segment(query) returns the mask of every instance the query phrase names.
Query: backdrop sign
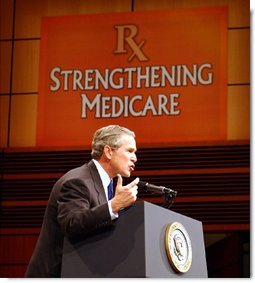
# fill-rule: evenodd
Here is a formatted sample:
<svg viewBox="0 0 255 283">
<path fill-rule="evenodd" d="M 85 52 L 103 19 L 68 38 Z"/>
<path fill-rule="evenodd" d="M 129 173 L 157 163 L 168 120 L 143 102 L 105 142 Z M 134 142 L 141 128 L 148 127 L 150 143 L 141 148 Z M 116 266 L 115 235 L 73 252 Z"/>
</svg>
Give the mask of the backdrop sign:
<svg viewBox="0 0 255 283">
<path fill-rule="evenodd" d="M 135 131 L 137 136 L 137 142 L 154 144 L 181 141 L 221 140 L 226 138 L 227 57 L 227 10 L 223 7 L 195 9 L 176 9 L 168 11 L 101 14 L 84 15 L 80 16 L 48 17 L 42 19 L 39 89 L 38 104 L 37 145 L 52 145 L 77 146 L 90 145 L 93 132 L 99 127 L 110 124 L 117 124 L 125 126 Z"/>
</svg>

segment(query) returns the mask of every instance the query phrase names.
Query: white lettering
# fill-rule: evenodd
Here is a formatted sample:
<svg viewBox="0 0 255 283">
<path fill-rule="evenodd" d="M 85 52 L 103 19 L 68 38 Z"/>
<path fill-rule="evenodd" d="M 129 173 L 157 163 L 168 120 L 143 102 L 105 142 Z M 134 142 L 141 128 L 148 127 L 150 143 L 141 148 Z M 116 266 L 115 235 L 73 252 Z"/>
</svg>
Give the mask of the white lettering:
<svg viewBox="0 0 255 283">
<path fill-rule="evenodd" d="M 178 115 L 180 114 L 180 110 L 174 110 L 176 109 L 174 108 L 179 106 L 179 102 L 174 100 L 176 99 L 174 98 L 179 98 L 179 94 L 177 93 L 173 94 L 171 94 L 169 98 L 170 98 L 170 113 L 168 114 L 173 115 Z"/>
<path fill-rule="evenodd" d="M 164 66 L 144 66 L 123 68 L 105 69 L 104 72 L 97 69 L 73 70 L 62 70 L 58 67 L 53 68 L 50 73 L 50 91 L 56 91 L 61 88 L 66 91 L 71 89 L 72 90 L 82 89 L 80 90 L 117 89 L 115 90 L 126 88 L 130 89 L 135 88 L 139 89 L 143 87 L 147 88 L 172 87 L 178 87 L 187 86 L 188 84 L 195 85 L 201 84 L 202 85 L 207 85 L 212 83 L 213 79 L 212 65 L 207 63 L 202 65 L 194 64 L 192 66 L 182 65 L 173 65 L 168 68 Z"/>
<path fill-rule="evenodd" d="M 154 116 L 158 115 L 157 114 L 153 101 L 151 96 L 149 96 L 145 104 L 142 114 L 142 116 L 146 116 L 147 112 L 151 110 L 153 115 Z"/>
<path fill-rule="evenodd" d="M 212 83 L 213 75 L 212 73 L 208 73 L 208 79 L 206 80 L 203 79 L 202 74 L 202 73 L 206 67 L 207 68 L 209 69 L 211 68 L 211 64 L 204 64 L 201 66 L 200 67 L 198 71 L 198 79 L 201 84 L 207 85 Z"/>
<path fill-rule="evenodd" d="M 135 112 L 133 105 L 136 100 L 142 100 L 142 96 L 141 95 L 137 95 L 133 97 L 130 101 L 129 106 L 129 110 L 132 116 L 136 117 L 141 116 L 142 116 L 142 111 L 138 112 Z"/>
<path fill-rule="evenodd" d="M 116 96 L 113 96 L 112 99 L 112 117 L 114 118 L 118 117 L 123 113 L 124 105 L 124 104 L 120 97 Z M 119 110 L 117 110 L 117 104 L 116 106 L 117 102 L 119 106 Z"/>
<path fill-rule="evenodd" d="M 55 73 L 60 73 L 61 69 L 58 67 L 54 67 L 56 68 L 53 68 L 50 74 L 50 76 L 51 80 L 55 83 L 55 87 L 54 85 L 50 85 L 50 90 L 53 91 L 57 91 L 60 87 L 61 86 L 60 81 L 55 75 Z"/>
<path fill-rule="evenodd" d="M 104 96 L 99 92 L 91 101 L 86 94 L 81 94 L 82 101 L 82 105 L 81 118 L 87 118 L 89 110 L 91 112 L 95 111 L 95 118 L 116 118 L 121 116 L 126 117 L 132 116 L 135 117 L 140 117 L 147 116 L 150 111 L 153 116 L 172 115 L 178 115 L 180 112 L 180 110 L 176 108 L 179 106 L 179 102 L 176 100 L 181 96 L 177 93 L 168 95 L 162 94 L 155 96 L 153 101 L 151 94 L 146 98 L 141 95 L 136 95 L 131 98 L 131 100 L 129 96 L 124 96 L 123 99 L 117 96 Z M 135 103 L 139 101 L 141 102 L 136 105 Z"/>
<path fill-rule="evenodd" d="M 92 111 L 95 106 L 96 106 L 96 118 L 100 118 L 100 97 L 103 96 L 99 93 L 98 93 L 92 103 L 91 103 L 86 95 L 87 94 L 81 94 L 82 100 L 82 112 L 81 117 L 83 118 L 87 118 L 87 108 Z"/>
</svg>

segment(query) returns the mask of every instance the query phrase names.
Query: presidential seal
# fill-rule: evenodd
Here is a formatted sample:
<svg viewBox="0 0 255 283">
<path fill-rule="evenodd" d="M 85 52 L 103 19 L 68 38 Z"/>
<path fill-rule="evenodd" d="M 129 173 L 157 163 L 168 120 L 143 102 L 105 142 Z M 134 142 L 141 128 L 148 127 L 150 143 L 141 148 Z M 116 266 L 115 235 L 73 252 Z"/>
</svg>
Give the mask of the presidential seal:
<svg viewBox="0 0 255 283">
<path fill-rule="evenodd" d="M 187 272 L 190 268 L 192 261 L 192 251 L 191 242 L 188 234 L 186 230 L 182 224 L 178 222 L 174 222 L 172 223 L 167 225 L 165 233 L 165 244 L 167 256 L 169 261 L 171 265 L 174 269 L 175 271 L 183 273 Z"/>
</svg>

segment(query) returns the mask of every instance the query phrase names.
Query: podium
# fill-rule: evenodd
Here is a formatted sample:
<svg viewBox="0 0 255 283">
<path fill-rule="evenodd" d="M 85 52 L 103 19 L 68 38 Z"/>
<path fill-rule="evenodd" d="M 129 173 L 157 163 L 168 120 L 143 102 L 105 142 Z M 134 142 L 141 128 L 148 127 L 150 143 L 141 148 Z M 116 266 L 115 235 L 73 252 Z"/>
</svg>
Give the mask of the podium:
<svg viewBox="0 0 255 283">
<path fill-rule="evenodd" d="M 66 278 L 162 278 L 207 278 L 207 271 L 204 242 L 202 226 L 201 222 L 150 203 L 146 202 L 136 202 L 133 206 L 119 214 L 119 218 L 115 222 L 114 227 L 98 234 L 75 242 L 65 238 L 63 252 L 61 277 Z M 190 267 L 187 272 L 180 272 L 174 267 L 167 254 L 165 237 L 167 225 L 174 222 L 181 223 L 188 234 L 190 240 L 192 251 L 192 259 Z"/>
</svg>

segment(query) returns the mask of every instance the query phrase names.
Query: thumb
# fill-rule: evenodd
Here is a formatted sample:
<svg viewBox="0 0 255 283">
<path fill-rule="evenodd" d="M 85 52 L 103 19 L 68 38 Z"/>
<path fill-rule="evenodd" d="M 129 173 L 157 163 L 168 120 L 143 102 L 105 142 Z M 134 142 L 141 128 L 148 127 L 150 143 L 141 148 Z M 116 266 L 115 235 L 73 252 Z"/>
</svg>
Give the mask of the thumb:
<svg viewBox="0 0 255 283">
<path fill-rule="evenodd" d="M 123 179 L 122 181 L 122 176 L 119 174 L 117 174 L 118 180 L 117 179 L 117 184 L 118 188 L 120 185 L 122 188 Z"/>
</svg>

